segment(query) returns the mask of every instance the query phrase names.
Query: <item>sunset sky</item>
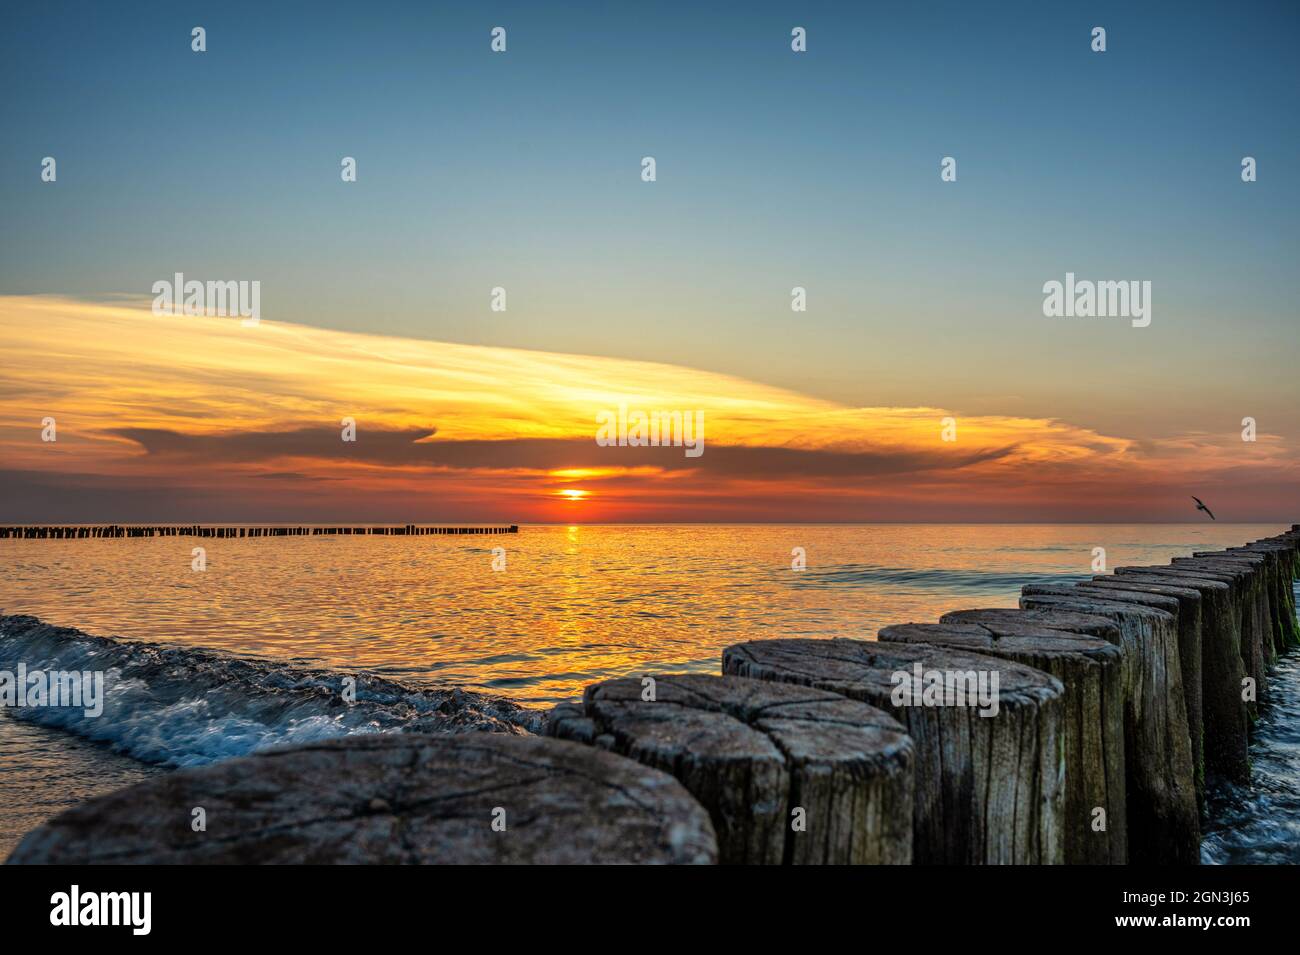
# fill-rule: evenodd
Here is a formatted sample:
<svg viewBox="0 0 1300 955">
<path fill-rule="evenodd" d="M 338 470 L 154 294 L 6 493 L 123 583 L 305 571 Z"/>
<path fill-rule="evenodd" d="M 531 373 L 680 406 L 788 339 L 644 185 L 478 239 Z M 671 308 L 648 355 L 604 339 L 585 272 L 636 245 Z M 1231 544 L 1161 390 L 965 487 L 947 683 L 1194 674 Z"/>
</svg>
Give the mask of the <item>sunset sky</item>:
<svg viewBox="0 0 1300 955">
<path fill-rule="evenodd" d="M 1203 4 L 928 4 L 913 8 L 761 3 L 742 8 L 660 6 L 394 3 L 321 13 L 314 4 L 160 4 L 148 15 L 119 16 L 108 3 L 53 3 L 8 12 L 0 40 L 0 357 L 0 520 L 779 521 L 1153 521 L 1198 519 L 1188 496 L 1202 496 L 1222 520 L 1293 521 L 1300 509 L 1295 267 L 1300 251 L 1300 186 L 1288 166 L 1300 152 L 1296 4 L 1265 5 L 1266 17 Z M 1070 271 L 1083 278 L 1152 281 L 1153 321 L 1044 318 L 1042 285 Z M 260 280 L 263 321 L 252 329 L 231 318 L 150 314 L 151 285 L 177 272 L 202 280 Z M 595 417 L 622 404 L 649 411 L 704 411 L 707 449 L 598 447 Z M 808 28 L 808 53 L 789 52 L 791 26 Z M 1107 27 L 1108 52 L 1090 52 L 1089 30 Z M 508 52 L 488 50 L 494 25 L 508 28 Z M 1260 181 L 1241 182 L 1240 160 L 1257 157 Z M 790 311 L 791 287 L 808 289 L 808 312 Z M 192 26 L 206 26 L 208 52 L 190 51 Z M 358 182 L 340 181 L 341 157 L 357 158 Z M 940 182 L 941 157 L 957 158 L 958 181 Z M 640 181 L 641 157 L 656 157 L 658 182 Z M 42 157 L 57 158 L 57 182 L 40 181 Z M 358 441 L 340 441 L 341 418 L 356 418 Z M 508 289 L 508 310 L 489 310 L 494 286 Z M 1258 441 L 1240 440 L 1244 416 L 1258 421 Z M 57 419 L 58 441 L 40 440 L 44 417 Z M 940 440 L 946 416 L 957 419 L 957 441 Z"/>
</svg>

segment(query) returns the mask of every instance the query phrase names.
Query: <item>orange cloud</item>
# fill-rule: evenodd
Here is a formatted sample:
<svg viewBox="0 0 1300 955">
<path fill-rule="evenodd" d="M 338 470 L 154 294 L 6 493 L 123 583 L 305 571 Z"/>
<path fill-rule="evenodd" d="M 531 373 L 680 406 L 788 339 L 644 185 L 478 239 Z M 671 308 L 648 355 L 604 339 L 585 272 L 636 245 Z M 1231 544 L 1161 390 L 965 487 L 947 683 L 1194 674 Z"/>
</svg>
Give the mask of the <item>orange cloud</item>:
<svg viewBox="0 0 1300 955">
<path fill-rule="evenodd" d="M 578 500 L 584 520 L 1015 520 L 1182 519 L 1185 490 L 1218 496 L 1219 512 L 1245 519 L 1283 519 L 1295 509 L 1296 460 L 1281 443 L 1264 435 L 1248 445 L 1237 435 L 1186 435 L 1159 441 L 1107 435 L 1057 420 L 1006 416 L 964 417 L 957 408 L 854 408 L 746 380 L 684 367 L 628 360 L 391 338 L 264 321 L 252 328 L 228 318 L 152 315 L 148 308 L 41 297 L 0 297 L 0 433 L 7 520 L 159 520 L 212 519 L 573 520 Z M 704 412 L 705 452 L 693 459 L 679 447 L 602 447 L 595 442 L 598 416 L 624 405 L 644 411 Z M 39 422 L 56 418 L 58 441 L 42 442 Z M 942 441 L 942 418 L 956 417 L 956 441 Z M 342 419 L 356 421 L 357 442 L 340 440 Z"/>
</svg>

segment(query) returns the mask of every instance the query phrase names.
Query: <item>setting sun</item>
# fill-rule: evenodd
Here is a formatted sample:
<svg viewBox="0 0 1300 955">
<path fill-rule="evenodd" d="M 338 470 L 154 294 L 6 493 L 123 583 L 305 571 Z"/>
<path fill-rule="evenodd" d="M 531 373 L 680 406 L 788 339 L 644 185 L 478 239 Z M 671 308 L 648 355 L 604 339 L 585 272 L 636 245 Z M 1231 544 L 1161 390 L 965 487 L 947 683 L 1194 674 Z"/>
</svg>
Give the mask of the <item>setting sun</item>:
<svg viewBox="0 0 1300 955">
<path fill-rule="evenodd" d="M 581 489 L 566 488 L 558 490 L 557 494 L 571 501 L 581 501 L 589 496 L 589 492 Z"/>
</svg>

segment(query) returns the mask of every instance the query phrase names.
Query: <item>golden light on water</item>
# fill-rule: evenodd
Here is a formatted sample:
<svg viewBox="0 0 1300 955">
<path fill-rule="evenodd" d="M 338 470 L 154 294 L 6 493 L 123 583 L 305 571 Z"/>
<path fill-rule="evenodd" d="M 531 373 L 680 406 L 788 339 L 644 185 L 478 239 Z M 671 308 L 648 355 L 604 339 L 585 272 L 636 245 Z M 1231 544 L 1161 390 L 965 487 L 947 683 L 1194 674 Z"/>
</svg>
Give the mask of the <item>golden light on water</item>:
<svg viewBox="0 0 1300 955">
<path fill-rule="evenodd" d="M 281 659 L 309 657 L 323 667 L 370 670 L 415 683 L 458 684 L 545 708 L 581 694 L 585 685 L 614 676 L 660 672 L 716 672 L 722 648 L 741 640 L 789 636 L 871 638 L 878 628 L 902 620 L 928 620 L 970 606 L 1015 607 L 1019 577 L 1042 578 L 1073 573 L 1099 542 L 1106 546 L 1108 565 L 1158 563 L 1192 549 L 1215 549 L 1278 532 L 1278 525 L 986 525 L 593 525 L 584 523 L 605 498 L 598 490 L 579 508 L 551 498 L 570 518 L 563 525 L 529 525 L 507 538 L 373 536 L 276 538 L 225 540 L 203 574 L 188 570 L 189 546 L 179 573 L 175 538 L 66 542 L 78 559 L 52 560 L 53 541 L 0 540 L 0 604 L 97 633 Z M 463 548 L 498 545 L 509 549 L 508 572 L 492 574 L 486 554 L 467 560 Z M 806 548 L 810 565 L 802 575 L 790 571 L 792 541 Z M 358 586 L 339 588 L 337 575 L 316 571 L 342 565 Z"/>
</svg>

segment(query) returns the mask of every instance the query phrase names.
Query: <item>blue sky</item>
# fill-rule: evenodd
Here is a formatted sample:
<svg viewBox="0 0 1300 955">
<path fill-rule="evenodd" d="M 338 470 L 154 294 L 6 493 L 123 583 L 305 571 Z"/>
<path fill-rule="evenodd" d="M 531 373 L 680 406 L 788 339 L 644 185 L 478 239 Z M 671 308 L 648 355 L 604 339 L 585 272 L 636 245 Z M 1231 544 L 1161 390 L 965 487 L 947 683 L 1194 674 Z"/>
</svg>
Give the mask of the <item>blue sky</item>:
<svg viewBox="0 0 1300 955">
<path fill-rule="evenodd" d="M 1298 5 L 1177 3 L 847 4 L 360 4 L 333 11 L 311 3 L 53 3 L 7 9 L 1 38 L 0 293 L 141 294 L 170 274 L 261 280 L 264 317 L 340 329 L 661 361 L 731 373 L 858 405 L 936 405 L 961 411 L 1058 417 L 1139 437 L 1232 427 L 1246 413 L 1293 437 L 1297 234 Z M 1054 322 L 1041 316 L 1041 284 L 1070 270 L 1084 277 L 1153 281 L 1154 323 L 1140 332 L 1120 322 Z M 791 26 L 808 28 L 808 54 L 789 52 Z M 508 29 L 508 53 L 489 52 L 489 28 Z M 358 158 L 359 182 L 340 182 L 340 157 Z M 1240 182 L 1241 156 L 1258 158 L 1259 182 Z M 809 289 L 809 312 L 790 313 L 793 285 Z M 40 183 L 39 161 L 58 158 L 58 184 Z M 958 182 L 939 182 L 939 159 L 957 157 Z M 509 311 L 489 311 L 489 289 L 507 287 Z M 639 181 L 641 156 L 657 158 L 658 182 Z M 1108 29 L 1107 53 L 1089 50 L 1092 26 Z M 207 28 L 208 52 L 190 52 L 192 26 Z"/>
</svg>

